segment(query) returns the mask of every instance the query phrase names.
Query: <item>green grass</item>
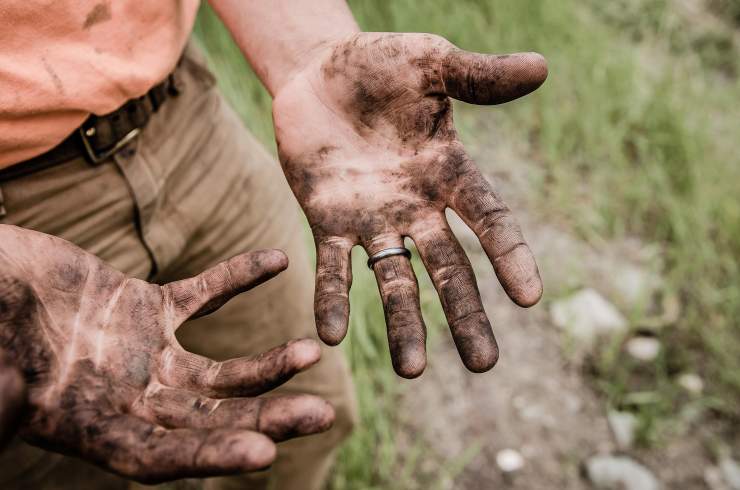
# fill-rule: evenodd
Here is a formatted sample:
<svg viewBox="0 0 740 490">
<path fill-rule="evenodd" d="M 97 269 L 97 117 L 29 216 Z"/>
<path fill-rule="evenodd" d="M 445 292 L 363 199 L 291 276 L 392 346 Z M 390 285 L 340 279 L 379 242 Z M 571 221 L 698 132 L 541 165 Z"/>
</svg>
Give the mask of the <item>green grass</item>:
<svg viewBox="0 0 740 490">
<path fill-rule="evenodd" d="M 543 216 L 557 220 L 587 240 L 600 241 L 634 235 L 661 248 L 665 259 L 666 293 L 680 298 L 682 309 L 678 320 L 658 330 L 665 348 L 658 363 L 648 369 L 625 362 L 617 344 L 605 347 L 594 365 L 595 385 L 613 406 L 628 407 L 641 415 L 643 442 L 654 443 L 661 423 L 692 407 L 729 424 L 740 420 L 740 288 L 738 260 L 740 256 L 740 158 L 735 147 L 740 139 L 740 83 L 737 77 L 738 50 L 732 36 L 733 19 L 737 22 L 740 5 L 736 0 L 715 0 L 712 4 L 727 22 L 723 28 L 708 27 L 680 14 L 669 0 L 555 1 L 525 0 L 514 2 L 471 0 L 357 0 L 349 2 L 362 27 L 368 30 L 435 32 L 466 49 L 490 52 L 538 50 L 549 59 L 550 78 L 544 87 L 525 101 L 496 109 L 503 129 L 544 170 L 546 178 L 536 183 Z M 363 422 L 340 454 L 334 488 L 394 488 L 394 477 L 407 471 L 413 457 L 399 463 L 394 434 L 399 422 L 394 410 L 399 382 L 390 371 L 381 312 L 372 278 L 359 273 L 352 291 L 352 327 L 346 347 L 356 379 Z M 204 9 L 195 28 L 218 74 L 222 89 L 255 133 L 273 149 L 269 99 L 212 13 Z M 675 385 L 676 374 L 694 370 L 702 375 L 708 388 L 701 398 L 688 400 Z M 464 139 L 474 136 L 476 118 L 491 113 L 463 107 L 458 113 Z"/>
<path fill-rule="evenodd" d="M 738 25 L 740 25 L 740 0 L 710 0 L 710 6 L 720 15 L 726 18 L 730 19 Z"/>
</svg>

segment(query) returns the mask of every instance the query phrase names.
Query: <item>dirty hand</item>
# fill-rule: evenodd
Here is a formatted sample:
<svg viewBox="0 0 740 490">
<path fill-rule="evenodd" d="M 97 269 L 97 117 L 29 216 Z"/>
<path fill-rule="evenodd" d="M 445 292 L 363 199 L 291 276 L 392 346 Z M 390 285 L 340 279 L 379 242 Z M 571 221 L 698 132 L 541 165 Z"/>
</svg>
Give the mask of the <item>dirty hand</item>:
<svg viewBox="0 0 740 490">
<path fill-rule="evenodd" d="M 195 277 L 161 286 L 126 277 L 90 254 L 61 239 L 7 225 L 0 225 L 0 344 L 21 371 L 28 387 L 28 405 L 20 426 L 20 435 L 31 444 L 81 457 L 117 474 L 148 483 L 186 477 L 202 477 L 264 469 L 275 457 L 274 441 L 326 430 L 333 423 L 334 409 L 321 399 L 307 395 L 255 398 L 317 362 L 321 352 L 315 340 L 294 341 L 256 357 L 217 362 L 185 351 L 175 339 L 175 330 L 186 320 L 212 312 L 234 296 L 285 270 L 288 261 L 282 252 L 274 250 L 239 255 Z"/>
<path fill-rule="evenodd" d="M 0 349 L 0 449 L 4 448 L 17 430 L 18 422 L 22 414 L 26 400 L 26 386 L 21 374 L 8 355 L 3 349 Z"/>
<path fill-rule="evenodd" d="M 446 222 L 445 209 L 452 208 L 478 236 L 505 291 L 516 304 L 529 307 L 540 299 L 542 287 L 535 260 L 508 208 L 467 155 L 454 130 L 450 97 L 474 104 L 500 104 L 529 93 L 541 85 L 548 74 L 544 58 L 533 53 L 498 56 L 464 52 L 438 36 L 419 34 L 362 33 L 320 47 L 275 95 L 273 113 L 280 160 L 289 183 L 309 220 L 317 248 L 317 271 L 315 301 L 316 322 L 321 339 L 334 346 L 346 335 L 349 310 L 348 296 L 351 280 L 350 249 L 358 243 L 372 256 L 387 248 L 402 247 L 404 237 L 411 237 L 435 285 L 462 360 L 469 370 L 481 373 L 493 367 L 499 351 L 485 314 L 469 260 Z M 379 260 L 373 267 L 384 306 L 393 365 L 399 376 L 417 377 L 426 365 L 424 322 L 420 311 L 417 282 L 409 260 L 401 254 Z"/>
</svg>

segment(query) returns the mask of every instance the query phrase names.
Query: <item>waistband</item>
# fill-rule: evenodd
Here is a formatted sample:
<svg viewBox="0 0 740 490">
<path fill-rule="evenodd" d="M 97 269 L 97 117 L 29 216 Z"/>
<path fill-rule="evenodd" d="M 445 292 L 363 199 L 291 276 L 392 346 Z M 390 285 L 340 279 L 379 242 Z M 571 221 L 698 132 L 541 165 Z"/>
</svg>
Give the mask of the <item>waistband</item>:
<svg viewBox="0 0 740 490">
<path fill-rule="evenodd" d="M 0 183 L 24 177 L 73 159 L 82 156 L 92 165 L 97 165 L 110 157 L 135 138 L 146 125 L 151 117 L 169 97 L 177 95 L 182 90 L 175 71 L 162 82 L 154 87 L 141 97 L 130 100 L 118 109 L 108 114 L 101 116 L 92 115 L 68 137 L 58 145 L 41 155 L 0 170 Z"/>
</svg>

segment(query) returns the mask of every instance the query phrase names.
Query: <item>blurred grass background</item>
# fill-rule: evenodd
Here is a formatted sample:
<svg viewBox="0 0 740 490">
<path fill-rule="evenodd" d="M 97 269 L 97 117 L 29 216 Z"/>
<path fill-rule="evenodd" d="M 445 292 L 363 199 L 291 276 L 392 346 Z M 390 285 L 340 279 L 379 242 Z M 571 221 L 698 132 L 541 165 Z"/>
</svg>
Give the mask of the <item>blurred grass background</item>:
<svg viewBox="0 0 740 490">
<path fill-rule="evenodd" d="M 613 407 L 628 405 L 636 383 L 658 396 L 639 412 L 646 418 L 647 442 L 658 440 L 650 433 L 688 403 L 676 387 L 674 376 L 685 370 L 698 370 L 708 387 L 697 403 L 708 416 L 731 427 L 740 422 L 740 289 L 738 265 L 740 252 L 740 159 L 736 145 L 740 139 L 740 83 L 737 38 L 740 27 L 740 0 L 675 1 L 667 0 L 559 1 L 522 0 L 515 2 L 475 0 L 353 0 L 348 2 L 364 30 L 434 32 L 466 49 L 487 52 L 538 51 L 548 58 L 551 73 L 546 85 L 524 103 L 500 107 L 502 126 L 528 150 L 525 156 L 540 165 L 547 177 L 535 183 L 543 214 L 575 231 L 585 240 L 596 243 L 633 235 L 663 251 L 668 289 L 681 300 L 681 313 L 675 324 L 658 332 L 665 349 L 652 370 L 623 363 L 607 347 L 593 367 L 594 385 Z M 333 488 L 394 488 L 413 462 L 413 454 L 399 463 L 394 434 L 399 420 L 394 408 L 399 382 L 390 368 L 380 303 L 373 280 L 361 264 L 356 264 L 357 275 L 352 292 L 352 315 L 349 341 L 345 344 L 358 387 L 362 422 L 339 456 Z M 269 99 L 214 14 L 205 6 L 199 16 L 195 33 L 207 51 L 222 89 L 252 130 L 274 151 Z M 457 105 L 456 112 L 464 138 L 474 135 L 481 110 Z M 432 318 L 441 318 L 425 276 L 425 303 Z M 466 456 L 449 464 L 438 471 L 454 473 Z"/>
</svg>

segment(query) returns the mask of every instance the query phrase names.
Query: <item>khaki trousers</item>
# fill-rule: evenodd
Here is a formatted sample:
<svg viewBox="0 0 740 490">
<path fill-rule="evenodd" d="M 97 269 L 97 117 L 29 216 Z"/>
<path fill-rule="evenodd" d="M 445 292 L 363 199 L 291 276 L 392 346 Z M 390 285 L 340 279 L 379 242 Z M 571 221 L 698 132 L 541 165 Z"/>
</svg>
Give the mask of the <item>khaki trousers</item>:
<svg viewBox="0 0 740 490">
<path fill-rule="evenodd" d="M 104 163 L 94 167 L 80 157 L 47 170 L 0 185 L 1 222 L 41 231 L 67 239 L 130 275 L 162 283 L 193 275 L 237 253 L 264 248 L 280 248 L 290 256 L 290 267 L 278 277 L 237 298 L 213 315 L 190 322 L 179 330 L 178 337 L 187 349 L 217 359 L 256 354 L 294 338 L 316 337 L 312 308 L 313 277 L 307 252 L 304 228 L 294 199 L 277 164 L 245 128 L 214 87 L 214 81 L 198 53 L 189 47 L 176 73 L 183 91 L 165 102 L 136 141 Z M 331 465 L 334 450 L 349 433 L 356 418 L 354 394 L 347 366 L 339 350 L 324 347 L 320 363 L 276 390 L 285 393 L 311 392 L 330 401 L 336 409 L 336 423 L 329 432 L 279 444 L 278 459 L 270 470 L 255 474 L 169 484 L 169 488 L 244 489 L 270 488 L 287 489 L 322 489 Z M 16 440 L 0 457 L 0 488 L 79 489 L 107 489 L 139 487 L 75 459 L 43 451 Z"/>
</svg>

